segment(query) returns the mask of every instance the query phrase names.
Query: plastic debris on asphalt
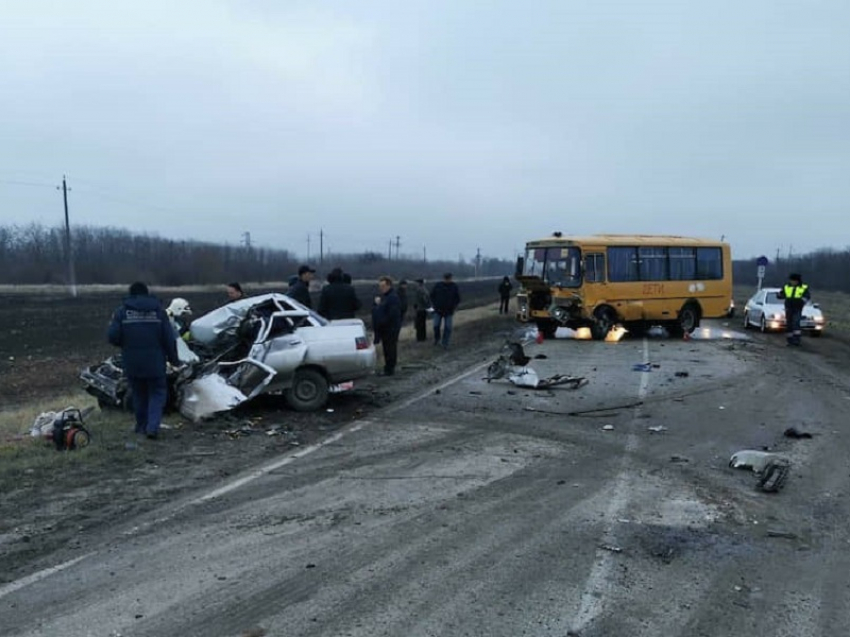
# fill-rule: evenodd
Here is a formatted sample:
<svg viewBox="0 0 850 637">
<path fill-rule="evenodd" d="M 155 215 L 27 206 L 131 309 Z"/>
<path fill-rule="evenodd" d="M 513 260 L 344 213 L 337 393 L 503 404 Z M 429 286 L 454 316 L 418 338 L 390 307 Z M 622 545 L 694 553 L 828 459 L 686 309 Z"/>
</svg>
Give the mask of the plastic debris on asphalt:
<svg viewBox="0 0 850 637">
<path fill-rule="evenodd" d="M 732 455 L 729 462 L 730 467 L 738 469 L 750 469 L 758 475 L 757 488 L 767 492 L 777 492 L 783 487 L 790 474 L 791 462 L 786 458 L 775 453 L 753 450 L 741 450 Z"/>
</svg>

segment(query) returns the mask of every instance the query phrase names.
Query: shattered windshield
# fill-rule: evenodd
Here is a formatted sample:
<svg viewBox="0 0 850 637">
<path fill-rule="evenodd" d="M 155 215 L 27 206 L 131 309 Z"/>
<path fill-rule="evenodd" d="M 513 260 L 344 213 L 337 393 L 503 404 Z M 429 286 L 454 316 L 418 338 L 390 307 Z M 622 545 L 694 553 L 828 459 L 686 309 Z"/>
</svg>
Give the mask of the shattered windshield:
<svg viewBox="0 0 850 637">
<path fill-rule="evenodd" d="M 573 247 L 552 247 L 544 248 L 528 248 L 524 264 L 523 275 L 540 277 L 550 285 L 557 287 L 579 287 L 582 281 L 581 272 L 581 254 L 579 248 Z"/>
</svg>

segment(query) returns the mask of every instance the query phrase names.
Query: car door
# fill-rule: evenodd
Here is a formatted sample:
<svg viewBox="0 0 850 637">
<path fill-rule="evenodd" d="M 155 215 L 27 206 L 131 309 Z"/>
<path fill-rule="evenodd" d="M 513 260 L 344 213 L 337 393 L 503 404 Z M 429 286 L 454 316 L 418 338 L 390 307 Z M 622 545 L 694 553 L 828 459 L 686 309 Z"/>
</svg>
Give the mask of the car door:
<svg viewBox="0 0 850 637">
<path fill-rule="evenodd" d="M 759 325 L 764 314 L 764 309 L 765 291 L 761 290 L 753 297 L 750 311 L 751 323 L 755 325 Z"/>
</svg>

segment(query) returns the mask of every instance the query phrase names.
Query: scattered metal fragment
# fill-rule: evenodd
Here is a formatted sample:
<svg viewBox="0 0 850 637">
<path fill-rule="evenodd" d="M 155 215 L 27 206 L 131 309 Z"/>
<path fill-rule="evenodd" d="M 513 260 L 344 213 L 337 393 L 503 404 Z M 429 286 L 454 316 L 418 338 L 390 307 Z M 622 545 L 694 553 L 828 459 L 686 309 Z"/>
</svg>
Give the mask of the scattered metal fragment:
<svg viewBox="0 0 850 637">
<path fill-rule="evenodd" d="M 662 433 L 668 430 L 667 429 L 667 428 L 663 426 L 659 425 L 657 426 L 653 426 L 647 427 L 647 430 L 652 433 Z"/>
<path fill-rule="evenodd" d="M 788 427 L 783 433 L 784 436 L 788 438 L 801 439 L 810 439 L 814 437 L 811 433 L 805 432 L 800 431 L 794 427 Z"/>
<path fill-rule="evenodd" d="M 779 538 L 790 539 L 797 539 L 798 537 L 795 533 L 777 530 L 767 530 L 766 533 L 767 537 Z"/>
<path fill-rule="evenodd" d="M 735 453 L 730 459 L 729 466 L 733 468 L 750 469 L 758 475 L 757 487 L 766 492 L 777 492 L 782 489 L 790 474 L 791 463 L 787 458 L 768 452 L 752 450 L 743 450 Z"/>
<path fill-rule="evenodd" d="M 616 553 L 622 553 L 623 549 L 619 547 L 611 545 L 604 545 L 600 546 L 601 549 Z"/>
<path fill-rule="evenodd" d="M 614 426 L 609 424 L 603 426 L 602 429 L 606 431 L 610 431 L 614 430 Z"/>
</svg>

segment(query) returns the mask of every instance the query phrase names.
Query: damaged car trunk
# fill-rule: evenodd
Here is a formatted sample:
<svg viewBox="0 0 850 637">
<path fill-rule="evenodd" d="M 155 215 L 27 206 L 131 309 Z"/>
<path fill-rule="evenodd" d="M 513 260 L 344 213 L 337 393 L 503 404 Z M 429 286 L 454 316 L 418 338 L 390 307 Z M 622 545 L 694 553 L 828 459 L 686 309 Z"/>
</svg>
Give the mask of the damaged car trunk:
<svg viewBox="0 0 850 637">
<path fill-rule="evenodd" d="M 195 421 L 233 408 L 262 394 L 281 393 L 296 411 L 313 411 L 324 406 L 330 392 L 351 387 L 351 381 L 372 374 L 377 356 L 362 321 L 358 319 L 327 320 L 286 295 L 273 293 L 239 300 L 207 313 L 191 323 L 188 343 L 178 338 L 179 368 L 168 367 L 170 404 L 185 416 Z M 129 407 L 132 403 L 128 384 L 122 370 L 120 356 L 113 356 L 103 362 L 83 369 L 81 375 L 86 391 L 97 397 L 101 406 Z"/>
</svg>

